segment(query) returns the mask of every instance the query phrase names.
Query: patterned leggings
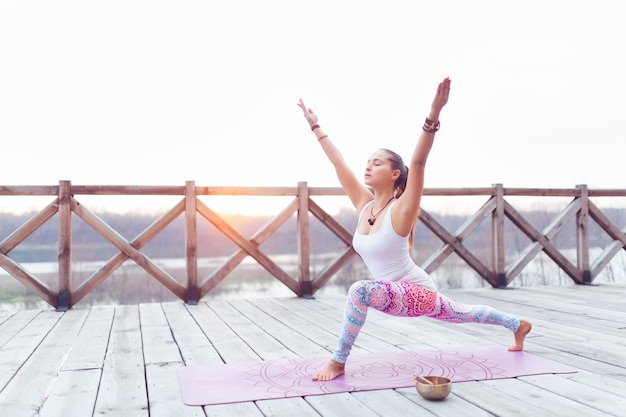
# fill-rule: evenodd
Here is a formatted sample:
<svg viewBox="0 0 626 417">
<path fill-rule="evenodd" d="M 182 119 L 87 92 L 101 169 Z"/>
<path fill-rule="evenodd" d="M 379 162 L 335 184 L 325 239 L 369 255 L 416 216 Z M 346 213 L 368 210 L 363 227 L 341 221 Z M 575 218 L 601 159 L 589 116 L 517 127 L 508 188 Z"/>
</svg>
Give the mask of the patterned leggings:
<svg viewBox="0 0 626 417">
<path fill-rule="evenodd" d="M 520 325 L 519 319 L 484 305 L 467 305 L 455 302 L 440 293 L 430 291 L 415 283 L 402 281 L 392 282 L 364 280 L 355 282 L 350 288 L 346 304 L 342 332 L 333 359 L 338 362 L 345 363 L 352 347 L 366 319 L 368 306 L 385 313 L 395 316 L 410 317 L 427 316 L 438 320 L 456 323 L 472 322 L 486 324 L 500 325 L 516 332 Z"/>
</svg>

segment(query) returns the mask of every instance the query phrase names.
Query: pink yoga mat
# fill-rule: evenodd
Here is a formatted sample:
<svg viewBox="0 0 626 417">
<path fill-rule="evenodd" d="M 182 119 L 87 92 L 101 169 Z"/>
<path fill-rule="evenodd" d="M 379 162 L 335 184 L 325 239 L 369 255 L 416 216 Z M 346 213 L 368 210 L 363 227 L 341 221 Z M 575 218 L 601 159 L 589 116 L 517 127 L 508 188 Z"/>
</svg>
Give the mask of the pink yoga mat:
<svg viewBox="0 0 626 417">
<path fill-rule="evenodd" d="M 447 376 L 454 382 L 510 378 L 529 375 L 578 372 L 574 368 L 524 352 L 509 352 L 505 346 L 484 346 L 460 347 L 454 349 L 351 355 L 346 365 L 346 374 L 332 381 L 320 382 L 310 380 L 313 374 L 328 358 L 305 358 L 207 366 L 191 366 L 180 368 L 178 374 L 183 400 L 186 405 L 206 405 L 335 393 L 411 387 L 416 386 L 412 374 Z"/>
</svg>

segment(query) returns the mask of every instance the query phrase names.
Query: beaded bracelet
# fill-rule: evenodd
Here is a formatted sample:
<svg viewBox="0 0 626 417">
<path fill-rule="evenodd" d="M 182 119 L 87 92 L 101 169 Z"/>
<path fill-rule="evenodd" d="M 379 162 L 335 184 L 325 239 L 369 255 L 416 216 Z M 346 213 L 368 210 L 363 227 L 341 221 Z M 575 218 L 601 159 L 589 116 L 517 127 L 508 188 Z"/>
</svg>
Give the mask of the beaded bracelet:
<svg viewBox="0 0 626 417">
<path fill-rule="evenodd" d="M 438 131 L 440 127 L 440 122 L 431 120 L 427 117 L 422 128 L 424 131 L 430 133 L 434 133 Z"/>
<path fill-rule="evenodd" d="M 311 131 L 315 131 L 314 130 L 319 128 L 321 127 L 317 124 L 311 126 Z"/>
</svg>

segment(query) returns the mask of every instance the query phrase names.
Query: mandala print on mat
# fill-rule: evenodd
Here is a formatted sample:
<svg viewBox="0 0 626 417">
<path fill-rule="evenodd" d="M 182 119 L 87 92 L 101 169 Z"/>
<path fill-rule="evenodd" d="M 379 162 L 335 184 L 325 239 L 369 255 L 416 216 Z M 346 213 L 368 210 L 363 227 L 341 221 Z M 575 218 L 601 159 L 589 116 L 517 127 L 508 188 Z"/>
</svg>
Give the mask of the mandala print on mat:
<svg viewBox="0 0 626 417">
<path fill-rule="evenodd" d="M 450 350 L 417 353 L 413 352 L 401 352 L 370 355 L 354 355 L 346 366 L 346 374 L 337 380 L 312 382 L 311 377 L 315 372 L 327 359 L 318 358 L 305 360 L 299 359 L 269 361 L 250 365 L 247 378 L 257 389 L 287 397 L 301 395 L 312 395 L 311 388 L 312 384 L 322 394 L 336 392 L 340 385 L 344 391 L 357 391 L 365 389 L 388 389 L 390 380 L 394 380 L 397 388 L 414 386 L 413 373 L 425 375 L 438 375 L 453 378 L 457 381 L 466 381 L 504 378 L 506 371 L 487 357 Z"/>
</svg>

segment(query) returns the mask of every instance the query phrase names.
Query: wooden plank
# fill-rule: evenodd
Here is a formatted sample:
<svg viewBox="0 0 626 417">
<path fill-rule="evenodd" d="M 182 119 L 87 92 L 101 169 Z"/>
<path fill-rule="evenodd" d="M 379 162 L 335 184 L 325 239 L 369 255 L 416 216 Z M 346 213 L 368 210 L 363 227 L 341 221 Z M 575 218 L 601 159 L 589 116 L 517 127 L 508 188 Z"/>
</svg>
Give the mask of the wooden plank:
<svg viewBox="0 0 626 417">
<path fill-rule="evenodd" d="M 15 315 L 19 313 L 19 311 L 17 310 L 0 310 L 0 335 L 3 323 Z M 0 341 L 0 345 L 1 347 L 1 343 Z"/>
<path fill-rule="evenodd" d="M 317 299 L 304 302 L 294 299 L 287 304 L 287 300 L 284 305 L 288 305 L 288 309 L 290 313 L 308 321 L 313 324 L 319 326 L 319 331 L 316 331 L 316 339 L 319 344 L 328 350 L 329 354 L 332 353 L 337 345 L 337 341 L 341 328 L 342 310 L 330 308 L 322 303 Z M 356 344 L 353 348 L 352 353 L 368 353 L 371 351 L 360 346 L 360 344 Z"/>
<path fill-rule="evenodd" d="M 180 362 L 181 358 L 179 350 L 174 340 L 169 326 L 161 305 L 154 303 L 148 304 L 140 304 L 139 307 L 141 337 L 143 344 L 143 356 L 145 364 L 157 364 L 175 362 Z"/>
<path fill-rule="evenodd" d="M 527 341 L 527 349 L 533 354 L 576 367 L 580 372 L 560 375 L 541 375 L 502 380 L 456 383 L 449 398 L 441 403 L 425 401 L 411 388 L 249 402 L 203 407 L 187 407 L 182 402 L 175 371 L 187 361 L 202 364 L 223 362 L 219 354 L 233 363 L 260 359 L 253 349 L 268 350 L 279 348 L 298 357 L 333 350 L 346 297 L 325 295 L 312 300 L 291 298 L 215 301 L 192 306 L 177 302 L 136 306 L 94 307 L 90 310 L 77 309 L 62 313 L 51 311 L 21 311 L 0 323 L 0 336 L 6 341 L 0 348 L 0 360 L 21 364 L 0 394 L 0 409 L 8 415 L 91 415 L 94 408 L 96 415 L 142 415 L 163 416 L 171 415 L 192 416 L 284 416 L 387 415 L 384 410 L 396 410 L 392 415 L 482 416 L 555 415 L 623 415 L 626 385 L 626 359 L 621 351 L 626 344 L 626 326 L 615 327 L 624 312 L 618 308 L 626 295 L 626 285 L 617 285 L 522 288 L 511 290 L 449 290 L 447 294 L 457 301 L 487 304 L 531 318 L 535 326 Z M 406 319 L 389 316 L 372 309 L 360 338 L 386 339 L 387 347 L 401 349 L 496 343 L 509 344 L 511 333 L 497 326 L 451 324 L 423 318 Z M 81 351 L 100 348 L 106 341 L 107 328 L 111 328 L 109 348 L 104 361 Z M 143 361 L 142 345 L 147 345 L 146 362 Z M 239 337 L 255 327 L 253 335 Z M 112 369 L 118 370 L 112 385 Z M 10 329 L 10 337 L 3 334 L 4 329 Z M 278 350 L 271 354 L 280 358 Z"/>
<path fill-rule="evenodd" d="M 527 338 L 527 343 L 532 344 L 536 342 L 545 345 L 553 342 L 557 339 L 561 340 L 561 346 L 565 342 L 574 342 L 577 340 L 586 340 L 584 337 L 581 339 L 578 333 L 572 331 L 572 326 L 579 327 L 578 323 L 571 322 L 577 319 L 573 316 L 568 319 L 562 312 L 542 307 L 544 305 L 549 305 L 549 300 L 542 303 L 541 299 L 535 297 L 531 305 L 523 307 L 516 303 L 511 301 L 511 297 L 508 293 L 501 296 L 507 300 L 499 300 L 491 298 L 491 294 L 485 292 L 489 297 L 472 296 L 472 294 L 458 294 L 459 298 L 458 301 L 464 302 L 470 304 L 486 304 L 504 311 L 513 312 L 528 319 L 534 324 L 534 328 Z M 509 343 L 512 339 L 509 332 L 503 333 L 497 327 L 491 326 L 473 326 L 469 327 L 463 326 L 460 330 L 478 335 L 483 335 L 491 340 L 501 343 Z M 548 334 L 543 330 L 547 328 L 551 329 Z M 558 326 L 558 322 L 562 323 L 559 333 Z M 523 310 L 523 315 L 518 313 Z M 540 306 L 536 308 L 533 304 Z"/>
<path fill-rule="evenodd" d="M 0 323 L 0 348 L 10 341 L 41 312 L 41 310 L 32 310 L 26 310 L 6 312 L 2 312 L 2 319 Z"/>
<path fill-rule="evenodd" d="M 241 314 L 227 302 L 221 301 L 213 301 L 209 305 L 215 312 L 243 342 L 244 342 L 263 360 L 294 358 L 298 356 L 288 350 L 273 337 L 266 332 L 255 323 Z"/>
<path fill-rule="evenodd" d="M 34 339 L 40 339 L 41 343 L 37 347 L 22 365 L 17 373 L 0 393 L 0 407 L 5 415 L 13 417 L 30 416 L 36 415 L 47 399 L 50 387 L 57 377 L 59 366 L 67 356 L 87 314 L 85 310 L 69 310 L 64 314 L 53 312 L 41 312 L 42 319 L 48 322 L 44 327 L 44 332 L 34 335 Z M 49 331 L 45 330 L 50 325 L 55 326 Z M 3 354 L 7 351 L 3 348 Z M 57 317 L 49 317 L 53 315 Z"/>
<path fill-rule="evenodd" d="M 306 401 L 321 415 L 325 417 L 344 417 L 348 416 L 371 417 L 376 417 L 380 416 L 352 395 L 347 393 L 341 393 L 339 394 L 331 394 L 315 396 L 309 396 L 305 397 Z"/>
<path fill-rule="evenodd" d="M 85 369 L 60 372 L 51 385 L 45 402 L 37 415 L 39 417 L 90 416 L 92 415 L 98 392 L 102 369 Z"/>
<path fill-rule="evenodd" d="M 95 369 L 102 369 L 105 360 L 106 350 L 108 345 L 115 308 L 111 306 L 96 306 L 91 308 L 83 326 L 80 331 L 67 358 L 60 368 L 61 371 Z"/>
<path fill-rule="evenodd" d="M 228 326 L 214 311 L 210 309 L 206 303 L 200 303 L 196 306 L 188 306 L 187 308 L 209 340 L 211 344 L 217 351 L 223 361 L 228 363 L 233 362 L 257 361 L 261 358 L 241 339 Z"/>
<path fill-rule="evenodd" d="M 553 293 L 549 293 L 544 296 L 546 303 L 539 306 L 543 309 L 558 310 L 559 313 L 566 313 L 571 315 L 579 323 L 587 321 L 595 323 L 597 319 L 607 321 L 615 322 L 615 326 L 612 330 L 622 326 L 626 321 L 626 313 L 623 300 L 621 302 L 621 309 L 615 310 L 609 310 L 603 305 L 590 305 L 587 303 L 577 303 L 569 297 L 558 296 L 559 289 L 555 289 Z M 513 291 L 504 294 L 492 293 L 485 293 L 480 296 L 487 296 L 492 299 L 499 300 L 505 299 L 511 302 L 526 305 L 532 305 L 537 299 L 539 293 L 523 288 L 518 288 Z M 470 296 L 473 292 L 463 292 L 463 296 Z"/>
<path fill-rule="evenodd" d="M 390 316 L 372 309 L 368 313 L 368 319 L 362 331 L 364 333 L 370 333 L 397 347 L 408 350 L 404 347 L 418 343 L 427 347 L 441 346 L 441 344 L 428 339 L 429 333 L 422 329 L 423 319 L 415 318 L 402 318 Z M 274 316 L 296 329 L 301 329 L 302 334 L 313 342 L 319 343 L 325 337 L 318 334 L 324 331 L 327 336 L 328 332 L 318 327 L 319 322 L 317 316 L 311 316 L 308 311 L 300 315 L 296 308 L 298 303 L 293 308 L 289 305 L 276 302 L 271 303 L 283 310 L 271 310 L 267 301 L 263 300 L 254 300 L 253 303 L 263 303 L 260 309 L 271 311 Z M 337 342 L 338 333 L 331 336 L 333 337 L 328 337 L 327 348 L 333 350 Z M 329 312 L 339 318 L 343 315 L 343 310 L 337 309 L 335 313 Z M 309 321 L 303 317 L 308 317 Z"/>
<path fill-rule="evenodd" d="M 414 318 L 403 318 L 387 315 L 372 309 L 368 314 L 368 320 L 361 333 L 370 333 L 394 343 L 396 349 L 414 351 L 471 345 L 502 344 L 508 346 L 513 338 L 509 330 L 498 330 L 502 338 L 485 338 L 482 333 L 473 334 L 472 327 L 482 327 L 477 325 L 462 325 L 437 321 L 426 317 Z M 485 328 L 494 326 L 481 326 Z M 391 336 L 395 332 L 397 336 Z M 361 337 L 360 334 L 357 343 Z M 390 351 L 386 349 L 381 351 Z"/>
<path fill-rule="evenodd" d="M 275 304 L 264 304 L 261 306 L 255 306 L 254 300 L 232 300 L 230 303 L 241 313 L 249 319 L 282 344 L 285 349 L 300 357 L 327 356 L 328 352 L 323 348 L 304 335 L 298 325 L 302 320 L 297 321 L 291 325 L 287 324 L 289 318 L 293 317 L 286 311 L 281 309 L 277 309 Z"/>
<path fill-rule="evenodd" d="M 140 327 L 138 306 L 117 306 L 115 312 L 110 341 L 106 357 L 94 415 L 97 416 L 101 415 L 148 416 L 148 404 L 141 336 L 138 330 Z"/>
<path fill-rule="evenodd" d="M 583 286 L 577 285 L 553 286 L 540 286 L 532 287 L 532 293 L 538 295 L 547 296 L 552 300 L 566 302 L 572 305 L 588 305 L 592 306 L 597 305 L 596 298 L 602 296 L 602 301 L 601 308 L 610 311 L 616 311 L 620 313 L 624 311 L 624 302 L 621 292 L 615 290 L 614 284 L 607 286 L 601 285 Z M 527 288 L 516 288 L 516 291 L 527 291 Z"/>
<path fill-rule="evenodd" d="M 150 417 L 168 417 L 172 416 L 181 417 L 195 417 L 200 416 L 205 417 L 201 406 L 188 406 L 184 404 L 178 382 L 177 369 L 185 365 L 181 362 L 171 362 L 167 363 L 146 363 L 146 373 L 150 413 Z"/>
<path fill-rule="evenodd" d="M 586 319 L 571 314 L 571 319 L 561 319 L 556 322 L 543 322 L 543 326 L 549 326 L 549 333 L 538 336 L 541 328 L 536 328 L 529 337 L 529 341 L 568 352 L 594 359 L 601 362 L 611 362 L 620 361 L 626 364 L 626 353 L 624 349 L 625 343 L 622 335 L 614 335 L 608 334 L 598 337 L 598 319 Z M 532 315 L 526 314 L 541 323 L 541 316 L 558 317 L 559 313 L 547 314 L 550 312 L 534 306 L 538 299 L 530 297 L 528 301 L 529 305 L 528 309 L 537 311 Z M 504 302 L 493 299 L 489 303 L 495 307 Z M 550 304 L 548 299 L 545 305 Z M 476 329 L 481 332 L 485 329 Z"/>
<path fill-rule="evenodd" d="M 579 373 L 567 375 L 571 377 L 579 375 L 584 375 L 588 373 L 603 377 L 607 376 L 620 381 L 626 382 L 626 373 L 624 368 L 615 364 L 599 362 L 593 359 L 570 353 L 558 349 L 533 344 L 532 353 L 561 363 L 569 365 L 577 369 Z"/>
<path fill-rule="evenodd" d="M 263 414 L 265 416 L 280 417 L 278 416 L 291 417 L 318 417 L 320 416 L 303 398 L 297 397 L 299 398 L 291 398 L 256 401 L 256 405 Z"/>
<path fill-rule="evenodd" d="M 58 186 L 13 186 L 2 185 L 0 188 L 0 195 L 26 196 L 35 195 L 49 195 L 56 196 L 58 193 Z"/>
<path fill-rule="evenodd" d="M 207 406 L 203 407 L 207 417 L 235 417 L 233 416 L 242 417 L 264 417 L 261 412 L 256 406 L 254 402 L 242 402 L 244 403 L 222 404 Z"/>
<path fill-rule="evenodd" d="M 343 317 L 343 306 L 346 301 L 341 301 L 339 305 L 329 306 L 317 300 L 309 304 L 305 303 L 301 304 L 309 309 L 300 316 L 302 317 L 311 316 L 311 310 L 321 314 L 315 316 L 315 322 L 326 329 L 331 329 L 335 332 L 329 334 L 334 337 L 332 337 L 327 345 L 330 352 L 334 351 L 337 344 L 337 339 L 341 330 L 341 324 Z M 402 350 L 379 337 L 375 332 L 370 332 L 371 322 L 369 321 L 365 323 L 353 348 L 352 353 L 387 352 Z M 298 314 L 295 310 L 294 313 Z"/>
<path fill-rule="evenodd" d="M 168 322 L 175 341 L 181 354 L 183 360 L 186 365 L 202 365 L 219 364 L 223 363 L 221 358 L 218 353 L 202 330 L 186 308 L 184 304 L 180 302 L 169 302 L 162 304 Z"/>
<path fill-rule="evenodd" d="M 455 395 L 456 395 L 493 415 L 501 417 L 516 416 L 551 417 L 558 415 L 566 416 L 569 415 L 582 415 L 577 413 L 571 414 L 563 414 L 559 411 L 551 408 L 549 402 L 547 404 L 532 397 L 523 396 L 522 399 L 516 397 L 510 392 L 506 392 L 498 389 L 492 385 L 481 382 L 464 382 L 454 384 L 452 389 Z M 519 390 L 523 384 L 521 381 L 516 381 L 520 386 Z"/>
<path fill-rule="evenodd" d="M 23 367 L 25 363 L 36 351 L 51 330 L 62 316 L 55 312 L 51 311 L 42 311 L 34 310 L 34 314 L 29 312 L 25 312 L 16 316 L 13 325 L 7 326 L 7 335 L 11 336 L 2 346 L 0 358 L 0 404 L 2 404 L 2 395 L 4 390 L 19 370 Z M 22 380 L 17 381 L 18 385 Z"/>
<path fill-rule="evenodd" d="M 559 375 L 541 375 L 525 377 L 519 379 L 531 385 L 536 389 L 533 391 L 549 392 L 583 406 L 587 411 L 588 415 L 596 415 L 592 413 L 614 415 L 615 410 L 626 410 L 626 397 L 623 395 L 626 391 L 626 382 L 621 382 L 604 376 L 594 378 L 595 377 L 586 372 L 584 377 L 577 379 Z"/>
<path fill-rule="evenodd" d="M 542 318 L 550 318 L 561 323 L 566 323 L 574 321 L 573 326 L 591 328 L 595 331 L 602 331 L 608 334 L 613 334 L 615 330 L 621 328 L 626 320 L 626 312 L 610 311 L 597 307 L 586 305 L 576 305 L 566 300 L 558 300 L 546 297 L 543 304 L 537 303 L 538 297 L 535 293 L 517 289 L 513 294 L 497 294 L 483 293 L 478 296 L 471 291 L 460 295 L 465 300 L 482 300 L 486 304 L 494 304 L 506 309 L 508 304 L 508 310 L 515 310 L 520 303 L 529 311 L 533 312 L 535 316 Z"/>
<path fill-rule="evenodd" d="M 577 384 L 566 384 L 567 379 L 551 375 L 540 375 L 535 378 L 539 385 L 544 384 L 554 387 L 560 383 L 570 388 L 574 388 L 574 392 L 570 392 L 568 396 L 564 396 L 555 394 L 548 389 L 542 388 L 536 385 L 529 384 L 524 382 L 524 378 L 496 380 L 489 380 L 481 382 L 482 385 L 496 389 L 509 396 L 512 402 L 519 403 L 527 403 L 529 398 L 533 398 L 533 403 L 541 405 L 542 409 L 541 415 L 559 415 L 568 416 L 577 415 L 610 416 L 611 414 L 602 411 L 594 406 L 590 406 L 579 400 L 578 396 L 584 396 L 589 400 L 590 394 L 584 395 L 581 389 L 582 385 L 578 383 L 578 390 L 571 386 Z M 600 395 L 596 401 L 603 399 L 607 399 L 607 396 L 601 396 L 599 390 L 589 390 L 590 393 Z M 537 415 L 533 413 L 528 415 Z M 623 398 L 621 403 L 624 404 Z"/>
<path fill-rule="evenodd" d="M 454 394 L 454 389 L 455 383 L 451 394 L 445 400 L 440 402 L 436 401 L 430 401 L 426 400 L 418 394 L 415 388 L 406 388 L 396 389 L 395 391 L 409 399 L 413 402 L 418 404 L 430 413 L 439 417 L 455 417 L 459 416 L 468 417 L 493 417 L 492 414 Z M 421 414 L 414 413 L 416 416 Z"/>
<path fill-rule="evenodd" d="M 174 338 L 164 311 L 161 304 L 139 304 L 139 313 L 141 324 L 141 337 L 143 344 L 143 352 L 146 369 L 146 381 L 151 417 L 168 416 L 205 416 L 202 407 L 189 407 L 184 404 L 178 381 L 177 370 L 184 366 L 178 346 Z"/>
<path fill-rule="evenodd" d="M 304 305 L 318 305 L 317 300 L 309 300 L 302 302 L 296 299 L 260 299 L 253 302 L 261 308 L 271 314 L 285 324 L 297 329 L 309 339 L 311 343 L 316 344 L 322 347 L 324 351 L 323 355 L 328 355 L 335 348 L 340 327 L 340 323 L 336 320 L 329 320 L 326 316 L 320 315 L 318 311 L 310 309 Z"/>
<path fill-rule="evenodd" d="M 403 416 L 407 415 L 426 416 L 434 416 L 435 414 L 430 412 L 425 408 L 420 405 L 426 401 L 425 399 L 420 402 L 414 402 L 392 389 L 380 390 L 362 392 L 355 392 L 351 395 L 379 416 Z M 446 405 L 455 401 L 446 401 Z M 468 414 L 462 413 L 464 417 Z M 458 402 L 463 403 L 460 399 Z"/>
</svg>

